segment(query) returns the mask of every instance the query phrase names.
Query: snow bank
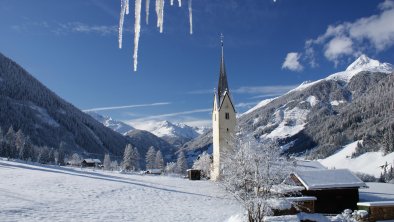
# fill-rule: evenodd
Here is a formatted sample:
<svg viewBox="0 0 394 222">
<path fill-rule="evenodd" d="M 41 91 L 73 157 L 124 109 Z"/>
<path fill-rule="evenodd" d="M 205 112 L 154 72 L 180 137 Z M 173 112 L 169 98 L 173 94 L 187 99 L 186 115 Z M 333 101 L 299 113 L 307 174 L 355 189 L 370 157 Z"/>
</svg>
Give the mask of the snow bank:
<svg viewBox="0 0 394 222">
<path fill-rule="evenodd" d="M 317 160 L 325 166 L 329 168 L 344 169 L 348 169 L 354 172 L 366 173 L 374 176 L 379 177 L 382 170 L 380 167 L 386 163 L 393 163 L 394 159 L 394 152 L 384 156 L 382 152 L 368 152 L 362 155 L 355 158 L 351 158 L 352 154 L 354 153 L 357 146 L 357 142 L 363 142 L 361 141 L 356 141 L 345 146 L 339 151 L 331 156 L 327 157 L 328 158 Z"/>
</svg>

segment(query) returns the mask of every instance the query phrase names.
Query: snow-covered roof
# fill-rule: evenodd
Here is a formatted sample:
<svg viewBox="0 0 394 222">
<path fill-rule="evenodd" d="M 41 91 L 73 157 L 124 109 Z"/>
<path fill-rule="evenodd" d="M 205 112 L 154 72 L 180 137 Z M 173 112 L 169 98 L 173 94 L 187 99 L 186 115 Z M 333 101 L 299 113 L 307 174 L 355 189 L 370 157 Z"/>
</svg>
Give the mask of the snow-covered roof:
<svg viewBox="0 0 394 222">
<path fill-rule="evenodd" d="M 317 198 L 313 196 L 301 196 L 299 197 L 286 197 L 285 199 L 291 202 L 295 202 L 310 201 L 317 200 Z"/>
<path fill-rule="evenodd" d="M 335 170 L 322 170 L 300 171 L 296 171 L 294 174 L 298 179 L 305 187 L 308 190 L 315 190 L 333 188 L 339 188 L 362 187 L 366 187 L 366 184 L 362 181 L 356 176 L 348 170 L 344 169 L 339 169 Z"/>
<path fill-rule="evenodd" d="M 327 168 L 321 164 L 321 163 L 317 161 L 303 160 L 296 160 L 295 165 L 296 171 L 303 171 L 320 170 L 326 170 Z"/>
<path fill-rule="evenodd" d="M 360 202 L 356 204 L 359 206 L 394 206 L 394 201 L 376 201 L 372 202 Z"/>
<path fill-rule="evenodd" d="M 292 193 L 304 190 L 305 188 L 302 186 L 297 186 L 285 184 L 278 184 L 280 185 L 275 185 L 271 188 L 271 192 L 275 193 L 284 194 L 288 193 Z"/>
<path fill-rule="evenodd" d="M 89 159 L 85 159 L 83 160 L 87 163 L 100 163 L 102 162 L 98 159 L 94 159 L 88 158 Z"/>
</svg>

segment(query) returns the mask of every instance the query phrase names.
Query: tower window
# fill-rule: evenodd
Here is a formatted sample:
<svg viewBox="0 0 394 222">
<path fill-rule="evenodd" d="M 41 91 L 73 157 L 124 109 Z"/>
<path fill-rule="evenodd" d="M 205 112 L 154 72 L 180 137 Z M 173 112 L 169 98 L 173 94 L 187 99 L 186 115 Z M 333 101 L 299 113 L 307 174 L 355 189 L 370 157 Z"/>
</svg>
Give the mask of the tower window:
<svg viewBox="0 0 394 222">
<path fill-rule="evenodd" d="M 225 113 L 225 119 L 230 119 L 229 114 L 230 113 Z"/>
</svg>

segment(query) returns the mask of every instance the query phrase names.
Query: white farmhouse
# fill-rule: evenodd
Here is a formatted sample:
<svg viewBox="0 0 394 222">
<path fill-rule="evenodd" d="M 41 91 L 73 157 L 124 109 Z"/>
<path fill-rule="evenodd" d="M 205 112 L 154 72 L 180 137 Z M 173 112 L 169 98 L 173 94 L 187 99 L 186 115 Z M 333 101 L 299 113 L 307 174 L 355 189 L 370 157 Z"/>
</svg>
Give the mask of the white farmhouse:
<svg viewBox="0 0 394 222">
<path fill-rule="evenodd" d="M 221 156 L 226 149 L 228 149 L 231 144 L 232 135 L 234 134 L 236 123 L 236 114 L 235 110 L 230 94 L 226 73 L 225 65 L 224 61 L 223 42 L 223 37 L 221 43 L 221 51 L 220 73 L 218 86 L 217 91 L 215 89 L 214 96 L 212 118 L 213 140 L 213 165 L 211 174 L 211 178 L 216 181 L 219 177 L 222 169 L 221 160 Z"/>
</svg>

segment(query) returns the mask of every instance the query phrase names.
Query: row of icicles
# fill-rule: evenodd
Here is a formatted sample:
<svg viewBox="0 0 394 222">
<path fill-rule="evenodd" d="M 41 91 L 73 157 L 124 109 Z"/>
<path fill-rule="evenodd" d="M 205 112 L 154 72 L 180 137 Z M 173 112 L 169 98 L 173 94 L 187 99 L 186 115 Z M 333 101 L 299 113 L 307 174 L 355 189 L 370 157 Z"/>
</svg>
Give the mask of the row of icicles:
<svg viewBox="0 0 394 222">
<path fill-rule="evenodd" d="M 134 36 L 134 50 L 133 55 L 134 71 L 137 71 L 138 55 L 138 48 L 140 35 L 141 25 L 141 16 L 142 0 L 135 0 L 135 13 Z M 124 19 L 125 15 L 129 14 L 129 0 L 121 0 L 121 7 L 119 25 L 119 48 L 122 48 L 122 39 Z M 157 26 L 161 34 L 163 32 L 164 10 L 164 0 L 155 0 L 155 7 L 157 18 Z M 190 29 L 190 34 L 194 33 L 193 32 L 192 19 L 192 0 L 188 0 L 189 17 Z M 149 22 L 149 12 L 150 0 L 145 0 L 145 4 L 146 24 L 150 23 Z M 178 6 L 181 7 L 182 5 L 182 0 L 178 0 Z M 175 0 L 170 0 L 170 5 L 173 6 Z"/>
</svg>

